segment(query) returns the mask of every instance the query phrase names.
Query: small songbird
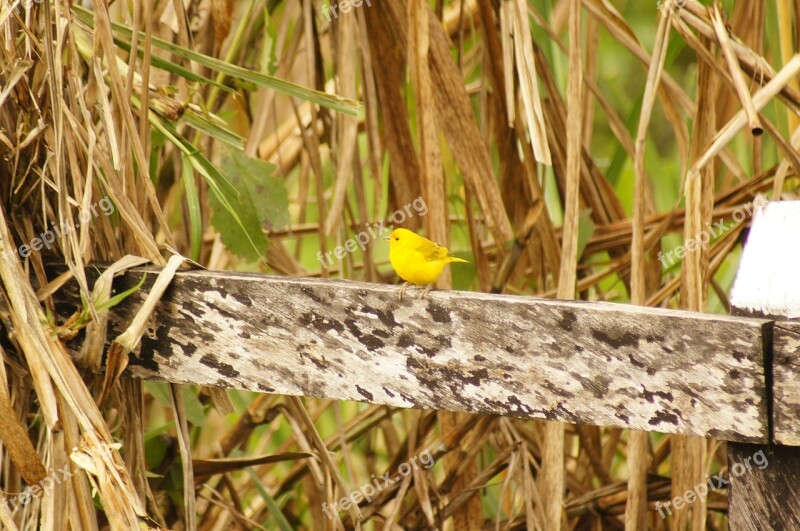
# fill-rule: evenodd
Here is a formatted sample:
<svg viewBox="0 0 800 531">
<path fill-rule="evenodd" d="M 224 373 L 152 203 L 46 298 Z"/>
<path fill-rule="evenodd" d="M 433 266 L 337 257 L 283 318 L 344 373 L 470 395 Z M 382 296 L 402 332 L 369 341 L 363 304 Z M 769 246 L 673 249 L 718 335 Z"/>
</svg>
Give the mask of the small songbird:
<svg viewBox="0 0 800 531">
<path fill-rule="evenodd" d="M 389 255 L 391 264 L 397 273 L 405 282 L 398 292 L 401 300 L 406 287 L 410 284 L 427 286 L 421 293 L 419 298 L 423 298 L 442 273 L 446 264 L 453 262 L 461 262 L 468 263 L 468 261 L 452 256 L 447 249 L 407 229 L 400 228 L 393 230 L 388 238 L 390 247 Z"/>
</svg>

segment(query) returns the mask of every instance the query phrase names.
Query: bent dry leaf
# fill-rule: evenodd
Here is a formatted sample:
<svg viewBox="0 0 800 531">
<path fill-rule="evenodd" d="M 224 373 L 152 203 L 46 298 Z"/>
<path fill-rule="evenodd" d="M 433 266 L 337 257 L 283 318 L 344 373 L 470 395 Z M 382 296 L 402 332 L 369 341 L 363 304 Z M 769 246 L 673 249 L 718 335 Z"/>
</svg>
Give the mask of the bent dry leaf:
<svg viewBox="0 0 800 531">
<path fill-rule="evenodd" d="M 98 404 L 103 404 L 113 386 L 127 366 L 128 362 L 128 355 L 139 343 L 147 327 L 147 323 L 154 311 L 164 292 L 169 285 L 175 273 L 185 259 L 182 255 L 173 255 L 169 260 L 167 265 L 161 272 L 147 297 L 128 328 L 113 341 L 108 351 L 106 371 Z"/>
</svg>

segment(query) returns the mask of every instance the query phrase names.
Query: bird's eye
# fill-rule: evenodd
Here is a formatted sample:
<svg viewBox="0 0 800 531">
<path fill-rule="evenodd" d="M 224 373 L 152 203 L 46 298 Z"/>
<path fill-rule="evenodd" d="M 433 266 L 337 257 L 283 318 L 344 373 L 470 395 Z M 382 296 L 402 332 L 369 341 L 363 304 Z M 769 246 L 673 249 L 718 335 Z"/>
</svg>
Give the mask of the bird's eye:
<svg viewBox="0 0 800 531">
<path fill-rule="evenodd" d="M 395 241 L 399 241 L 400 238 L 399 237 L 395 237 Z"/>
</svg>

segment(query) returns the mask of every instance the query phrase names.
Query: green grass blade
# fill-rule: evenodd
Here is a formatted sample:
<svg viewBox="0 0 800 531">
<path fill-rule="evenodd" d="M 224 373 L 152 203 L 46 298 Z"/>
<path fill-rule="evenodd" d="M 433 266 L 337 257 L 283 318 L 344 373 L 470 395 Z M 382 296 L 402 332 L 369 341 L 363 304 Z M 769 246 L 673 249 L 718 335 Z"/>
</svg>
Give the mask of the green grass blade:
<svg viewBox="0 0 800 531">
<path fill-rule="evenodd" d="M 251 82 L 257 85 L 275 90 L 289 96 L 295 97 L 336 111 L 355 116 L 359 115 L 361 108 L 361 102 L 311 89 L 265 74 L 249 70 L 201 53 L 190 50 L 153 36 L 150 41 L 155 46 L 185 59 L 190 60 L 216 71 L 237 79 Z M 72 9 L 79 20 L 89 26 L 93 25 L 93 16 L 91 12 L 77 5 L 73 5 Z M 112 29 L 128 37 L 132 37 L 132 30 L 126 26 L 112 22 Z M 140 32 L 140 39 L 145 40 L 145 34 Z"/>
</svg>

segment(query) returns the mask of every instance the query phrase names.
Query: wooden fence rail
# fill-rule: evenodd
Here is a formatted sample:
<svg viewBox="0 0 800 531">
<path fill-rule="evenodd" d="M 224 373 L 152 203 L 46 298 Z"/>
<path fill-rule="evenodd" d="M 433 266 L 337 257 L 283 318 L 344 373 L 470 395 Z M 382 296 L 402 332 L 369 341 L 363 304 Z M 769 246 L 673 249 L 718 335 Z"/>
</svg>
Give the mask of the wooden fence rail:
<svg viewBox="0 0 800 531">
<path fill-rule="evenodd" d="M 411 296 L 399 301 L 393 286 L 210 271 L 180 271 L 157 306 L 153 329 L 141 342 L 139 354 L 131 356 L 127 374 L 139 378 L 408 407 L 555 420 L 716 438 L 728 441 L 729 462 L 735 463 L 760 450 L 769 456 L 771 466 L 731 480 L 730 521 L 731 529 L 800 529 L 800 508 L 786 507 L 785 500 L 800 499 L 800 448 L 800 412 L 800 323 L 786 319 L 800 314 L 800 202 L 770 203 L 756 212 L 731 301 L 742 316 L 723 316 L 604 303 L 570 302 L 468 292 L 434 291 L 421 301 Z M 151 269 L 141 289 L 111 311 L 110 338 L 120 334 L 136 314 L 159 271 Z M 136 285 L 146 270 L 129 270 L 114 281 L 117 292 Z M 73 298 L 60 301 L 73 310 L 79 300 L 75 289 Z M 91 280 L 98 273 L 86 270 Z"/>
<path fill-rule="evenodd" d="M 180 271 L 159 305 L 152 334 L 143 338 L 140 355 L 131 357 L 129 371 L 134 377 L 342 400 L 353 400 L 411 408 L 475 412 L 703 436 L 746 442 L 769 441 L 765 351 L 773 322 L 767 320 L 674 311 L 615 304 L 559 301 L 468 292 L 432 292 L 423 301 L 408 295 L 400 302 L 393 287 L 383 285 L 207 271 Z M 140 291 L 112 310 L 110 337 L 122 332 L 138 310 L 158 271 L 150 271 Z M 114 283 L 118 291 L 138 284 L 145 270 L 129 271 Z"/>
</svg>

